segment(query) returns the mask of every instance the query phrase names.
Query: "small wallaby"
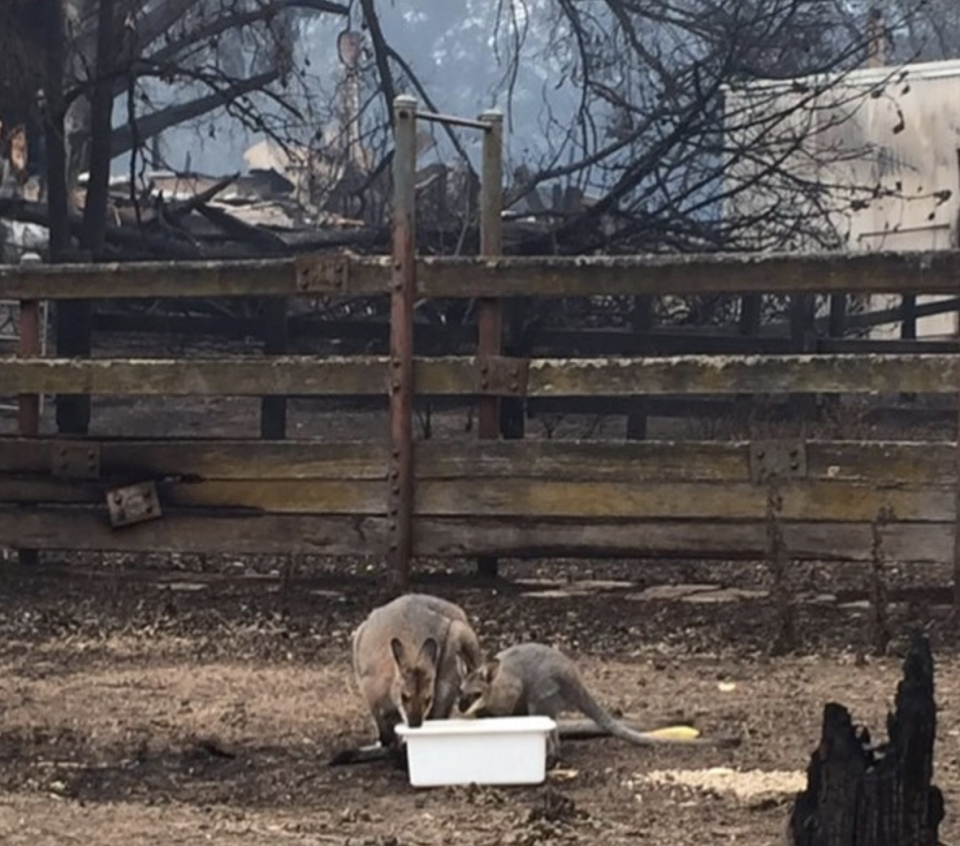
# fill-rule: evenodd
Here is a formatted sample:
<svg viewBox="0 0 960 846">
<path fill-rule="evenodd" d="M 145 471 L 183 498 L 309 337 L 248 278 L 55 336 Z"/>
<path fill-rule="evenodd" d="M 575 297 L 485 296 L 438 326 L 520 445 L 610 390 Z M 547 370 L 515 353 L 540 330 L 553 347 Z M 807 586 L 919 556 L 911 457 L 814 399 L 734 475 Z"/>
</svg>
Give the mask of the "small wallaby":
<svg viewBox="0 0 960 846">
<path fill-rule="evenodd" d="M 586 715 L 606 733 L 638 745 L 710 743 L 695 737 L 679 737 L 664 733 L 635 731 L 619 722 L 602 707 L 586 687 L 573 661 L 557 649 L 538 643 L 524 643 L 507 648 L 472 672 L 466 672 L 462 683 L 459 706 L 464 717 L 493 717 L 541 715 L 557 720 L 560 713 L 576 710 Z M 555 761 L 559 755 L 559 730 L 548 740 L 548 759 Z"/>
<path fill-rule="evenodd" d="M 380 746 L 394 748 L 398 745 L 395 726 L 402 721 L 414 728 L 421 726 L 425 719 L 449 719 L 457 704 L 462 672 L 473 672 L 481 663 L 481 653 L 477 637 L 463 609 L 451 602 L 425 594 L 407 594 L 373 610 L 353 634 L 353 664 L 358 685 L 376 724 Z"/>
</svg>

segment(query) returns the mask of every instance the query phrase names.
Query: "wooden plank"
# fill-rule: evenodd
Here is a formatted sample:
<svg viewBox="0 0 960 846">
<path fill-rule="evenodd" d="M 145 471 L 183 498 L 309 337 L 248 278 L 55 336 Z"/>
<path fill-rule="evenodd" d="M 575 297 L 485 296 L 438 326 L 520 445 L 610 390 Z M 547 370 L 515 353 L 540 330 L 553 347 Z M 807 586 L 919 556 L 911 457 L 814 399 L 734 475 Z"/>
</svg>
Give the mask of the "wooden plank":
<svg viewBox="0 0 960 846">
<path fill-rule="evenodd" d="M 220 480 L 189 482 L 163 481 L 157 482 L 158 494 L 162 508 L 181 508 L 224 509 L 247 513 L 263 512 L 278 514 L 385 514 L 387 510 L 387 490 L 384 482 L 361 480 Z M 0 479 L 0 503 L 31 505 L 104 503 L 105 487 L 102 483 L 60 479 Z"/>
<path fill-rule="evenodd" d="M 386 550 L 386 518 L 377 517 L 265 515 L 261 516 L 211 516 L 170 511 L 163 519 L 113 530 L 100 510 L 82 507 L 0 508 L 0 535 L 9 545 L 52 550 L 154 552 L 159 549 L 169 552 L 346 555 L 379 556 Z M 658 558 L 740 560 L 765 560 L 767 525 L 762 521 L 736 523 L 703 521 L 539 521 L 504 519 L 419 518 L 414 525 L 415 555 L 461 559 L 483 554 L 504 557 L 606 557 L 631 559 Z M 796 560 L 869 561 L 873 527 L 865 523 L 782 523 L 790 557 Z M 893 523 L 882 528 L 885 559 L 905 563 L 942 563 L 952 560 L 954 524 L 950 523 Z"/>
<path fill-rule="evenodd" d="M 634 396 L 638 394 L 838 393 L 871 394 L 910 391 L 916 393 L 954 393 L 960 378 L 960 355 L 810 355 L 730 357 L 696 356 L 620 359 L 535 359 L 530 362 L 527 395 L 531 397 L 590 396 Z M 108 395 L 352 396 L 384 394 L 387 386 L 388 358 L 379 356 L 353 357 L 286 356 L 269 358 L 248 358 L 175 360 L 171 359 L 0 359 L 0 381 L 10 393 L 86 393 Z M 419 396 L 480 394 L 479 368 L 475 357 L 418 358 L 414 366 Z"/>
<path fill-rule="evenodd" d="M 645 520 L 664 519 L 710 519 L 743 520 L 756 519 L 765 514 L 768 493 L 764 487 L 747 483 L 601 482 L 553 482 L 549 480 L 499 479 L 490 481 L 478 480 L 468 483 L 425 480 L 418 485 L 415 511 L 419 515 L 454 516 L 496 516 L 585 519 L 616 518 Z M 882 510 L 888 510 L 896 521 L 941 522 L 955 516 L 953 486 L 881 488 L 857 483 L 812 481 L 795 483 L 780 489 L 782 500 L 781 518 L 787 520 L 823 520 L 849 522 L 874 520 Z"/>
<path fill-rule="evenodd" d="M 416 443 L 416 475 L 419 480 L 542 479 L 557 481 L 605 481 L 632 482 L 669 481 L 749 481 L 749 442 L 695 441 L 645 441 L 641 442 L 544 440 L 473 442 L 433 440 Z M 99 445 L 101 478 L 111 485 L 152 478 L 181 477 L 187 480 L 385 480 L 389 447 L 383 442 L 302 440 L 280 441 L 189 439 L 88 439 L 82 442 Z M 806 446 L 808 479 L 879 484 L 952 485 L 954 478 L 952 442 L 809 441 Z M 0 437 L 0 477 L 48 477 L 59 439 Z"/>
<path fill-rule="evenodd" d="M 263 334 L 263 350 L 266 355 L 275 356 L 287 354 L 289 338 L 287 316 L 288 305 L 287 300 L 281 298 L 264 301 Z M 260 403 L 260 427 L 261 437 L 266 440 L 276 440 L 285 438 L 287 427 L 287 396 L 263 396 Z"/>
<path fill-rule="evenodd" d="M 418 295 L 430 297 L 569 297 L 607 295 L 645 296 L 673 295 L 816 292 L 954 294 L 958 286 L 959 250 L 905 253 L 739 254 L 541 257 L 469 258 L 422 258 L 417 261 Z M 391 262 L 389 257 L 347 257 L 336 255 L 315 255 L 292 259 L 231 261 L 109 263 L 93 265 L 64 265 L 0 269 L 0 299 L 78 299 L 327 295 L 358 296 L 387 293 Z"/>
<path fill-rule="evenodd" d="M 20 385 L 42 385 L 41 393 L 63 393 L 71 390 L 104 395 L 207 395 L 263 396 L 268 395 L 327 395 L 386 394 L 387 357 L 333 357 L 281 356 L 183 360 L 169 359 L 42 359 L 0 360 L 0 384 L 9 384 L 18 392 Z M 447 383 L 471 367 L 467 365 L 443 371 Z"/>
<path fill-rule="evenodd" d="M 821 354 L 839 353 L 848 354 L 950 354 L 956 351 L 956 343 L 952 341 L 884 339 L 854 338 L 826 338 L 817 340 L 816 351 Z"/>
<path fill-rule="evenodd" d="M 632 396 L 639 393 L 650 394 L 827 393 L 877 394 L 911 390 L 918 393 L 950 393 L 955 391 L 960 371 L 960 355 L 829 355 L 785 355 L 728 357 L 700 356 L 624 359 L 537 359 L 530 362 L 527 394 L 535 397 L 596 395 L 603 396 Z"/>
<path fill-rule="evenodd" d="M 280 441 L 189 439 L 88 439 L 82 442 L 99 444 L 101 478 L 118 483 L 164 477 L 183 477 L 187 479 L 274 479 L 385 480 L 388 446 L 378 442 Z M 53 438 L 28 439 L 0 438 L 0 474 L 49 475 L 52 460 L 60 441 Z"/>
<path fill-rule="evenodd" d="M 0 299 L 23 298 L 18 292 L 27 292 L 35 299 L 188 298 L 329 295 L 353 293 L 350 282 L 356 282 L 358 295 L 387 291 L 390 259 L 368 258 L 354 268 L 352 261 L 343 256 L 326 254 L 292 258 L 260 260 L 98 263 L 0 267 Z"/>
<path fill-rule="evenodd" d="M 421 260 L 419 294 L 430 297 L 508 297 L 515 296 L 570 297 L 602 295 L 672 295 L 765 293 L 896 292 L 955 294 L 958 284 L 959 250 L 918 253 L 905 252 L 794 254 L 761 253 L 741 254 L 547 257 L 509 257 L 494 261 L 478 259 L 425 258 Z"/>
<path fill-rule="evenodd" d="M 766 522 L 664 521 L 541 521 L 498 519 L 419 518 L 415 525 L 415 550 L 417 555 L 447 558 L 476 554 L 526 558 L 599 558 L 725 560 L 766 560 L 769 550 Z M 848 561 L 857 562 L 871 561 L 872 525 L 865 523 L 784 522 L 780 524 L 790 560 Z M 883 553 L 887 561 L 905 563 L 945 563 L 953 559 L 954 522 L 942 523 L 895 523 L 882 527 Z"/>
<path fill-rule="evenodd" d="M 386 549 L 386 519 L 379 517 L 243 515 L 227 516 L 169 512 L 160 520 L 133 525 L 116 530 L 111 527 L 104 511 L 90 507 L 40 508 L 0 508 L 0 535 L 6 543 L 16 546 L 29 539 L 35 548 L 56 550 L 97 551 L 165 552 L 302 554 L 379 556 Z"/>
<path fill-rule="evenodd" d="M 420 480 L 413 506 L 419 516 L 494 516 L 534 518 L 713 519 L 746 520 L 763 518 L 768 501 L 765 487 L 741 482 L 676 482 L 562 481 L 514 478 Z M 387 513 L 387 488 L 382 482 L 366 480 L 270 480 L 159 481 L 157 487 L 162 508 L 238 509 L 279 514 L 350 514 L 375 515 Z M 955 515 L 953 486 L 905 485 L 883 487 L 855 482 L 814 480 L 792 483 L 781 488 L 783 520 L 871 521 L 882 511 L 888 511 L 892 520 L 941 523 Z M 0 480 L 0 503 L 29 505 L 56 504 L 103 504 L 104 484 L 64 479 L 4 478 Z"/>
</svg>

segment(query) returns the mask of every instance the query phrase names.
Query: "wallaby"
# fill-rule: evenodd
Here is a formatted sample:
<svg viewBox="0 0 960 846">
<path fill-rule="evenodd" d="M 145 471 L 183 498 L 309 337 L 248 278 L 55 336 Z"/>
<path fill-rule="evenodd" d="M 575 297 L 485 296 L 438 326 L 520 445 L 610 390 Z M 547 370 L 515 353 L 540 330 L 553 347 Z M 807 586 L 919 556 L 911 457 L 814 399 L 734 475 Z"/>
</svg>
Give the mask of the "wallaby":
<svg viewBox="0 0 960 846">
<path fill-rule="evenodd" d="M 456 708 L 461 682 L 461 672 L 470 673 L 480 666 L 481 653 L 477 637 L 463 609 L 451 602 L 426 594 L 407 594 L 373 610 L 353 633 L 353 665 L 358 685 L 376 724 L 380 748 L 396 749 L 398 745 L 395 726 L 402 721 L 414 728 L 421 726 L 425 719 L 448 719 Z M 336 756 L 331 763 L 346 763 L 383 756 L 346 752 Z"/>
<path fill-rule="evenodd" d="M 574 710 L 585 714 L 606 733 L 638 745 L 710 743 L 699 739 L 693 729 L 678 732 L 665 729 L 649 732 L 636 731 L 619 722 L 599 704 L 586 687 L 573 661 L 557 649 L 538 643 L 524 643 L 507 648 L 472 672 L 464 671 L 459 707 L 464 717 L 493 717 L 541 715 L 557 720 L 560 713 Z M 555 762 L 559 756 L 559 730 L 548 739 L 548 759 Z"/>
</svg>

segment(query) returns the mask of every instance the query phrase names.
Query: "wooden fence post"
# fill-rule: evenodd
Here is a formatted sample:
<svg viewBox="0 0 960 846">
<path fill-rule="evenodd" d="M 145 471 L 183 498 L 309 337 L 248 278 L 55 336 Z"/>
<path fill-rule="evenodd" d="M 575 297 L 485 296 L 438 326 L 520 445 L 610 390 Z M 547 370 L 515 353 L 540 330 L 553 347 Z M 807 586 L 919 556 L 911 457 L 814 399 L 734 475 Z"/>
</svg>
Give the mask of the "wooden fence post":
<svg viewBox="0 0 960 846">
<path fill-rule="evenodd" d="M 648 296 L 639 296 L 633 298 L 631 318 L 631 326 L 635 348 L 639 347 L 641 355 L 648 356 L 653 354 L 652 332 L 653 324 L 653 298 Z M 648 405 L 645 397 L 638 397 L 631 402 L 630 411 L 627 417 L 626 436 L 627 440 L 643 440 L 647 439 Z"/>
<path fill-rule="evenodd" d="M 759 336 L 763 303 L 762 294 L 749 294 L 741 297 L 738 325 L 738 332 L 740 336 L 755 338 Z M 743 435 L 752 437 L 752 418 L 757 409 L 756 404 L 757 395 L 744 393 L 735 395 L 733 409 L 734 417 L 744 428 Z"/>
<path fill-rule="evenodd" d="M 497 110 L 487 110 L 478 119 L 487 124 L 482 140 L 482 162 L 480 204 L 480 252 L 482 257 L 496 257 L 502 255 L 502 177 L 503 113 Z M 481 358 L 500 355 L 502 346 L 502 312 L 500 300 L 492 298 L 481 298 L 478 302 L 478 353 Z M 478 438 L 483 439 L 498 439 L 500 435 L 500 399 L 495 396 L 482 396 L 479 401 L 478 422 Z M 477 559 L 478 575 L 487 578 L 496 578 L 498 571 L 497 558 L 484 556 Z"/>
<path fill-rule="evenodd" d="M 417 100 L 402 94 L 394 100 L 395 150 L 393 162 L 392 276 L 391 281 L 389 403 L 391 447 L 389 474 L 389 560 L 394 587 L 401 593 L 409 587 L 414 503 L 414 464 L 412 426 L 414 389 L 413 380 L 413 314 L 416 291 L 415 228 L 416 197 L 415 193 Z"/>
<path fill-rule="evenodd" d="M 918 336 L 917 331 L 917 297 L 914 293 L 909 295 L 903 295 L 901 299 L 901 326 L 900 337 L 904 340 L 916 340 Z M 916 400 L 917 394 L 914 392 L 901 392 L 900 397 L 901 401 L 912 401 Z"/>
<path fill-rule="evenodd" d="M 805 293 L 790 296 L 790 322 L 791 344 L 794 353 L 804 354 L 816 352 L 817 340 L 815 322 L 816 296 Z M 790 401 L 794 417 L 799 418 L 801 422 L 801 431 L 805 432 L 816 407 L 817 396 L 805 393 L 791 394 Z"/>
<path fill-rule="evenodd" d="M 75 300 L 61 300 L 56 303 L 56 341 L 57 355 L 61 357 L 75 357 L 90 358 L 92 343 L 91 338 L 93 301 L 84 299 Z M 91 398 L 89 394 L 58 394 L 56 398 L 56 416 L 58 432 L 62 434 L 84 435 L 88 433 L 91 415 Z"/>
<path fill-rule="evenodd" d="M 18 352 L 20 357 L 31 357 L 39 355 L 41 351 L 41 309 L 39 300 L 22 300 L 20 304 L 19 317 L 19 345 Z M 38 437 L 40 427 L 40 396 L 35 394 L 21 394 L 18 399 L 18 424 L 19 434 L 24 437 Z M 18 549 L 19 563 L 24 566 L 36 565 L 39 560 L 38 551 L 34 549 Z M 23 264 L 33 264 L 37 262 L 24 260 Z"/>
<path fill-rule="evenodd" d="M 283 298 L 272 298 L 264 301 L 263 330 L 263 352 L 268 355 L 281 355 L 287 353 L 288 337 L 287 299 Z M 287 396 L 266 396 L 261 398 L 260 425 L 260 435 L 261 439 L 278 440 L 286 438 L 287 412 Z"/>
</svg>

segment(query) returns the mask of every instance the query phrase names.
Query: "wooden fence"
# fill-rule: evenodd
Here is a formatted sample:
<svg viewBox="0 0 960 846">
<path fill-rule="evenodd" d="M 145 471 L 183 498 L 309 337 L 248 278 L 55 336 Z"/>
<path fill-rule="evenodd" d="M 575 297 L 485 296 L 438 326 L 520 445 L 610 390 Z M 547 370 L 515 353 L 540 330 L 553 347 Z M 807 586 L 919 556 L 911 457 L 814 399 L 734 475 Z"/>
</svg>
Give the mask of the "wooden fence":
<svg viewBox="0 0 960 846">
<path fill-rule="evenodd" d="M 21 434 L 0 438 L 0 546 L 24 549 L 390 555 L 400 586 L 407 585 L 410 556 L 694 558 L 796 560 L 954 563 L 958 496 L 956 443 L 771 441 L 505 441 L 496 435 L 496 403 L 503 399 L 652 396 L 922 393 L 956 395 L 960 386 L 960 355 L 843 353 L 522 358 L 499 355 L 498 308 L 511 297 L 693 294 L 942 294 L 960 291 L 960 252 L 809 255 L 416 258 L 402 230 L 393 258 L 311 254 L 290 260 L 0 267 L 0 298 L 26 301 L 26 315 L 38 300 L 244 297 L 273 298 L 282 312 L 289 297 L 369 295 L 393 298 L 391 350 L 388 356 L 264 355 L 181 359 L 43 358 L 29 342 L 18 356 L 0 358 L 0 393 L 22 395 Z M 382 442 L 286 440 L 282 410 L 266 404 L 260 440 L 99 438 L 40 436 L 33 397 L 40 395 L 391 397 L 391 435 Z M 484 298 L 486 314 L 477 355 L 415 357 L 410 307 L 413 297 Z M 412 441 L 411 402 L 415 395 L 471 397 L 486 404 L 488 422 L 477 442 Z"/>
<path fill-rule="evenodd" d="M 955 522 L 953 443 L 797 442 L 797 467 L 763 468 L 762 445 L 748 443 L 503 441 L 467 445 L 432 441 L 416 444 L 413 549 L 415 555 L 649 555 L 763 557 L 767 552 L 768 493 L 775 484 L 781 504 L 776 511 L 791 558 L 869 559 L 875 525 L 882 523 L 885 554 L 899 561 L 951 561 Z M 387 535 L 390 445 L 356 442 L 93 439 L 31 436 L 0 438 L 0 538 L 6 545 L 28 548 L 360 553 L 382 553 Z M 416 357 L 413 381 L 420 396 L 509 397 L 636 397 L 663 394 L 915 393 L 956 394 L 960 379 L 960 355 L 809 354 L 805 355 L 697 356 L 522 360 L 499 356 Z M 942 292 L 957 283 L 958 254 L 662 260 L 640 257 L 618 260 L 612 274 L 605 259 L 463 261 L 420 261 L 417 282 L 424 295 L 454 266 L 462 286 L 444 288 L 444 296 L 468 296 L 479 287 L 492 296 L 514 294 L 520 267 L 527 275 L 525 295 L 556 295 L 583 280 L 584 294 L 625 288 L 626 270 L 648 292 L 704 289 L 700 267 L 713 267 L 714 289 L 738 293 L 785 288 L 781 278 L 816 280 L 807 290 Z M 165 396 L 384 396 L 392 363 L 384 356 L 251 356 L 183 359 L 64 359 L 27 356 L 0 358 L 0 385 L 9 393 Z M 194 265 L 64 266 L 0 270 L 0 291 L 8 298 L 128 297 L 305 295 L 332 267 L 386 296 L 390 285 L 390 267 L 381 260 L 319 257 L 287 261 Z M 146 480 L 157 482 L 162 518 L 116 529 L 108 520 L 104 497 L 115 488 Z M 565 267 L 575 282 L 561 284 Z"/>
</svg>

